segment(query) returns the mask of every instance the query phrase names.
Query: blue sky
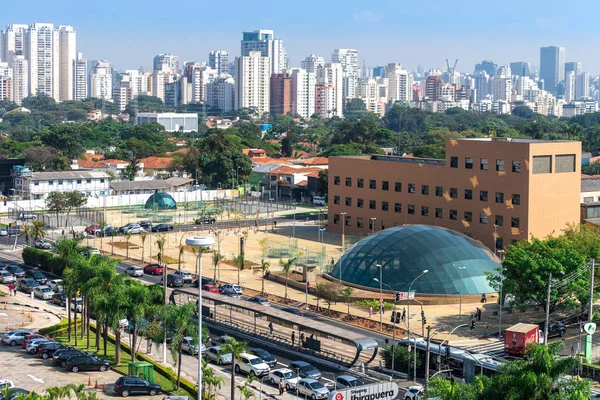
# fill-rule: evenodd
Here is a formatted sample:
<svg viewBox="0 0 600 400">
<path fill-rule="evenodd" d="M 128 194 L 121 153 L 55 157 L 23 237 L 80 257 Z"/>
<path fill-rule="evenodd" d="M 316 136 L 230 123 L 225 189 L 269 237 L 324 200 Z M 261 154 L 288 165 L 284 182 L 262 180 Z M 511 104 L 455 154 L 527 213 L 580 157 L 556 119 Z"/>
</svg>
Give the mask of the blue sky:
<svg viewBox="0 0 600 400">
<path fill-rule="evenodd" d="M 117 68 L 150 67 L 154 55 L 160 53 L 175 53 L 184 61 L 206 61 L 210 49 L 225 49 L 232 55 L 238 54 L 241 32 L 257 29 L 273 29 L 277 37 L 283 39 L 293 66 L 299 66 L 301 60 L 311 53 L 322 55 L 328 60 L 333 48 L 357 48 L 361 65 L 364 59 L 369 66 L 398 61 L 410 69 L 418 66 L 444 68 L 446 59 L 459 59 L 458 71 L 472 71 L 474 63 L 484 59 L 491 59 L 500 64 L 523 60 L 539 65 L 539 46 L 560 45 L 567 47 L 567 61 L 581 61 L 584 68 L 594 74 L 600 72 L 600 53 L 594 49 L 600 35 L 600 27 L 596 22 L 600 9 L 600 2 L 579 0 L 562 1 L 556 0 L 452 1 L 430 0 L 422 2 L 400 0 L 371 2 L 351 0 L 341 1 L 306 0 L 298 2 L 229 0 L 225 2 L 188 1 L 184 2 L 109 0 L 29 0 L 25 2 L 11 2 L 3 6 L 0 15 L 0 27 L 10 23 L 48 22 L 73 25 L 78 33 L 78 46 L 87 59 L 108 59 Z"/>
</svg>

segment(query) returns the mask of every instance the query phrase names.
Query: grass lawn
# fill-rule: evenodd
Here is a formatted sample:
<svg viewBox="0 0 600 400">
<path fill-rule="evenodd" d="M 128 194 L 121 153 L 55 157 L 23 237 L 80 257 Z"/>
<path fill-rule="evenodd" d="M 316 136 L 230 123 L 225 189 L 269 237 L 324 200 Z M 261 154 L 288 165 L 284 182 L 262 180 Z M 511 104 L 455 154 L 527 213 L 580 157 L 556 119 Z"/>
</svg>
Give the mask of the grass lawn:
<svg viewBox="0 0 600 400">
<path fill-rule="evenodd" d="M 101 339 L 100 346 L 100 351 L 98 352 L 98 356 L 109 361 L 112 369 L 128 375 L 128 364 L 131 360 L 131 356 L 122 349 L 121 352 L 121 365 L 115 365 L 115 353 L 116 349 L 115 345 L 110 342 L 107 342 L 107 355 L 104 356 L 103 342 Z M 55 340 L 65 344 L 68 344 L 86 352 L 96 353 L 95 341 L 96 339 L 94 331 L 90 332 L 90 342 L 91 348 L 87 348 L 87 338 L 77 340 L 79 341 L 77 347 L 73 338 L 70 342 L 68 342 L 66 333 L 56 336 L 55 335 Z M 160 384 L 161 388 L 166 391 L 178 395 L 194 398 L 196 394 L 189 393 L 183 389 L 174 392 L 175 383 L 163 376 L 155 369 L 154 375 L 154 379 L 156 383 Z M 140 348 L 145 348 L 143 344 Z M 139 356 L 137 361 L 140 361 Z"/>
</svg>

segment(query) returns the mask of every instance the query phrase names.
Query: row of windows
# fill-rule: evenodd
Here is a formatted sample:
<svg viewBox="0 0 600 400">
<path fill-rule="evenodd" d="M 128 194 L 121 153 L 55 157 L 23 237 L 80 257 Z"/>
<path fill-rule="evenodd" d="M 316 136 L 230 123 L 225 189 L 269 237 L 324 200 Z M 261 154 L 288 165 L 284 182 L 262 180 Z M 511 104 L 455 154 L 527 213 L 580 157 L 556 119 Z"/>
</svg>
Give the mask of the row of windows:
<svg viewBox="0 0 600 400">
<path fill-rule="evenodd" d="M 54 180 L 50 180 L 46 182 L 48 182 L 48 185 L 54 185 Z M 39 186 L 40 181 L 34 181 L 34 186 Z M 86 183 L 90 184 L 92 183 L 92 179 L 86 179 Z M 82 184 L 82 179 L 77 179 L 76 182 L 78 184 Z M 67 184 L 73 184 L 74 180 L 67 180 Z M 63 185 L 63 180 L 58 180 L 58 185 Z M 104 178 L 100 178 L 100 183 L 104 183 Z"/>
<path fill-rule="evenodd" d="M 576 172 L 576 154 L 565 154 L 563 155 L 555 155 L 555 173 Z M 552 155 L 543 155 L 539 156 L 533 156 L 532 168 L 531 169 L 533 174 L 541 174 L 552 173 Z M 474 158 L 470 157 L 464 157 L 464 169 L 474 169 Z M 479 170 L 489 170 L 489 159 L 485 158 L 479 158 Z M 521 173 L 521 161 L 517 160 L 512 160 L 512 173 Z M 505 161 L 501 159 L 496 159 L 495 171 L 504 172 L 505 170 Z M 459 157 L 455 156 L 450 156 L 450 168 L 459 168 Z"/>
<path fill-rule="evenodd" d="M 500 192 L 495 192 L 495 203 L 504 203 L 505 199 L 504 193 Z M 488 191 L 479 191 L 479 200 L 483 202 L 488 202 Z M 473 190 L 469 189 L 465 189 L 464 194 L 464 200 L 473 200 Z M 520 194 L 512 194 L 511 199 L 512 205 L 520 205 Z M 458 198 L 458 189 L 454 188 L 451 188 L 449 193 L 451 198 Z M 356 198 L 356 204 L 358 208 L 364 208 L 364 198 Z M 345 206 L 352 206 L 353 201 L 352 197 L 345 197 Z M 376 200 L 369 200 L 369 209 L 377 209 Z M 341 199 L 339 195 L 334 195 L 334 205 L 341 205 Z M 436 196 L 443 196 L 443 189 L 440 187 L 436 187 Z M 422 194 L 429 194 L 428 186 L 423 185 Z M 382 210 L 387 211 L 387 201 L 382 201 Z M 437 188 L 441 189 L 439 195 Z"/>
<path fill-rule="evenodd" d="M 479 213 L 479 223 L 485 225 L 492 221 L 492 216 L 489 216 L 485 213 Z M 494 225 L 500 227 L 504 226 L 504 216 L 500 215 L 495 215 L 493 218 Z M 520 217 L 510 217 L 510 228 L 520 228 Z M 469 223 L 473 223 L 473 213 L 471 212 L 465 211 L 462 217 L 462 220 Z M 458 221 L 458 210 L 454 210 L 450 209 L 448 215 L 450 221 Z M 436 219 L 443 219 L 444 210 L 441 208 L 435 208 L 434 214 Z M 421 206 L 420 211 L 421 216 L 430 216 L 430 208 L 427 206 Z M 417 209 L 415 205 L 408 205 L 407 210 L 408 214 L 415 215 Z M 345 220 L 344 222 L 346 226 L 351 226 L 351 216 L 345 215 Z M 362 217 L 357 217 L 357 228 L 363 228 Z M 334 214 L 334 224 L 340 224 L 340 214 Z M 400 208 L 401 211 L 402 204 L 396 203 L 395 205 L 396 209 Z"/>
<path fill-rule="evenodd" d="M 479 164 L 480 170 L 489 170 L 489 158 L 479 158 Z M 505 172 L 505 161 L 501 159 L 495 159 L 496 163 L 495 170 L 499 172 Z M 465 169 L 474 169 L 474 158 L 470 157 L 464 157 L 464 165 Z M 521 161 L 513 160 L 512 163 L 512 172 L 517 173 L 521 173 Z M 459 168 L 459 157 L 455 156 L 450 156 L 450 168 Z"/>
</svg>

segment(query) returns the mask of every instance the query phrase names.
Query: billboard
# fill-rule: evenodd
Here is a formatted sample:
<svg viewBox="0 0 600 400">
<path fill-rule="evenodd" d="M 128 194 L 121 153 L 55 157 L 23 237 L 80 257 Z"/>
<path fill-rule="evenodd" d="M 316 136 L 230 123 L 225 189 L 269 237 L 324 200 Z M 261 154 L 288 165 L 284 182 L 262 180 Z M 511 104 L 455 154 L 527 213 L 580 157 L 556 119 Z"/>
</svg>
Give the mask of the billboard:
<svg viewBox="0 0 600 400">
<path fill-rule="evenodd" d="M 399 392 L 397 384 L 393 382 L 384 382 L 382 383 L 377 383 L 365 385 L 363 386 L 336 390 L 331 393 L 329 398 L 332 400 L 393 400 L 398 396 Z"/>
</svg>

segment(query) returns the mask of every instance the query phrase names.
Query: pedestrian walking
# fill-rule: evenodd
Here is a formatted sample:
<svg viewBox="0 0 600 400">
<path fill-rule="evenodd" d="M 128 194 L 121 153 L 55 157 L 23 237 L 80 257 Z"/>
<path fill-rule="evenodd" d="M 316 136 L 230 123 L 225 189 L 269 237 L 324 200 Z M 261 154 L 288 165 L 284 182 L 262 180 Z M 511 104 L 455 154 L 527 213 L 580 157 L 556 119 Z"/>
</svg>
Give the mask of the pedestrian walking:
<svg viewBox="0 0 600 400">
<path fill-rule="evenodd" d="M 283 395 L 283 394 L 285 390 L 285 385 L 283 381 L 283 379 L 281 379 L 278 384 L 279 394 L 279 395 Z"/>
<path fill-rule="evenodd" d="M 481 309 L 477 308 L 476 311 L 476 315 L 477 321 L 481 321 Z"/>
<path fill-rule="evenodd" d="M 401 318 L 404 323 L 406 316 L 406 309 L 404 306 L 402 313 Z"/>
<path fill-rule="evenodd" d="M 273 330 L 274 330 L 272 322 L 270 322 L 268 326 L 270 331 L 271 336 L 273 334 Z"/>
<path fill-rule="evenodd" d="M 157 260 L 159 265 L 161 264 L 162 256 L 160 252 L 157 255 Z"/>
<path fill-rule="evenodd" d="M 275 219 L 273 222 L 273 227 L 276 228 L 277 228 L 277 222 Z"/>
<path fill-rule="evenodd" d="M 369 308 L 369 317 L 371 317 L 373 313 L 373 308 L 371 305 Z"/>
<path fill-rule="evenodd" d="M 383 301 L 380 303 L 381 309 L 381 314 L 384 314 L 385 309 L 385 305 Z"/>
<path fill-rule="evenodd" d="M 63 238 L 65 235 L 65 231 L 63 228 L 62 233 Z"/>
<path fill-rule="evenodd" d="M 14 287 L 13 283 L 10 283 L 9 286 L 9 296 L 12 296 L 13 294 L 13 285 Z"/>
<path fill-rule="evenodd" d="M 295 344 L 295 332 L 292 332 L 291 337 L 292 346 L 296 345 Z"/>
</svg>

